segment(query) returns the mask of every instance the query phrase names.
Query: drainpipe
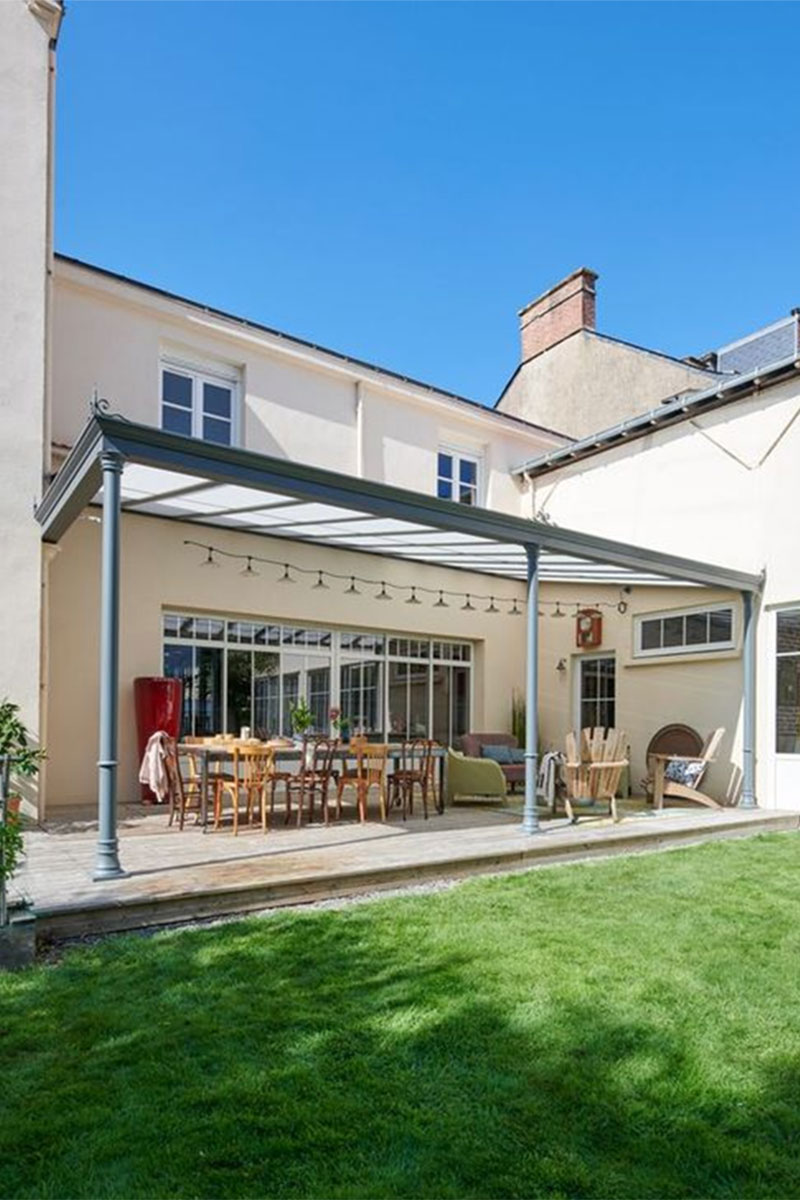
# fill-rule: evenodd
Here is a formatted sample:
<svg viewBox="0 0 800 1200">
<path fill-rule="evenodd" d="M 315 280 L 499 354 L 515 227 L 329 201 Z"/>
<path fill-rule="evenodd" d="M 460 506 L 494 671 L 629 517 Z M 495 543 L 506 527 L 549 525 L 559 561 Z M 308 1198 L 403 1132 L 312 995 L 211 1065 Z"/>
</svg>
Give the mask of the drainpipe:
<svg viewBox="0 0 800 1200">
<path fill-rule="evenodd" d="M 525 798 L 522 831 L 530 835 L 540 830 L 536 803 L 536 789 L 538 769 L 538 563 L 539 549 L 537 545 L 526 545 L 527 569 L 527 613 L 526 720 L 525 757 Z"/>
<path fill-rule="evenodd" d="M 756 624 L 753 611 L 753 594 L 746 590 L 742 593 L 743 607 L 743 735 L 742 758 L 743 771 L 742 790 L 739 804 L 741 808 L 757 808 L 755 788 L 756 710 Z"/>
<path fill-rule="evenodd" d="M 98 835 L 96 863 L 93 878 L 99 880 L 118 878 L 124 874 L 119 861 L 117 829 L 118 682 L 119 674 L 119 582 L 121 477 L 124 459 L 118 452 L 106 450 L 100 454 L 103 484 L 101 587 L 99 743 L 98 780 Z"/>
</svg>

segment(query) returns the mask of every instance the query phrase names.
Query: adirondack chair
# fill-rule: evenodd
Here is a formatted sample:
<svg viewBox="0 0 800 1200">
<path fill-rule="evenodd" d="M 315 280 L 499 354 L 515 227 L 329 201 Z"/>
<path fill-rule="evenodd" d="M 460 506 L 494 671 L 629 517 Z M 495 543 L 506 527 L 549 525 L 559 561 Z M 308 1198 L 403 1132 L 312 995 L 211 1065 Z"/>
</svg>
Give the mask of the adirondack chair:
<svg viewBox="0 0 800 1200">
<path fill-rule="evenodd" d="M 652 754 L 654 776 L 653 797 L 655 809 L 662 809 L 665 797 L 693 801 L 711 808 L 719 808 L 723 806 L 699 789 L 708 764 L 714 761 L 720 743 L 725 732 L 724 728 L 718 728 L 707 737 L 698 756 L 689 756 Z M 682 779 L 676 777 L 682 775 Z"/>
<path fill-rule="evenodd" d="M 628 763 L 626 753 L 627 735 L 623 730 L 598 728 L 586 728 L 578 735 L 571 731 L 566 738 L 566 761 L 564 767 L 566 786 L 565 807 L 570 821 L 575 824 L 578 820 L 577 809 L 595 811 L 599 809 L 609 810 L 615 822 L 619 820 L 616 799 L 622 773 Z"/>
</svg>

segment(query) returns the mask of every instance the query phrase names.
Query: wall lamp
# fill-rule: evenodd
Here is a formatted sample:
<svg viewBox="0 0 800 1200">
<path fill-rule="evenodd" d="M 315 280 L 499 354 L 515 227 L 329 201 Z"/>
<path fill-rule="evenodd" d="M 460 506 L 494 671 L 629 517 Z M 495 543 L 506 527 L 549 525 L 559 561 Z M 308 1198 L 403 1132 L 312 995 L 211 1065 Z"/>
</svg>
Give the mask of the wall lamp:
<svg viewBox="0 0 800 1200">
<path fill-rule="evenodd" d="M 559 674 L 563 674 L 567 670 L 567 666 L 566 659 L 562 657 L 558 661 L 556 665 L 556 670 Z"/>
</svg>

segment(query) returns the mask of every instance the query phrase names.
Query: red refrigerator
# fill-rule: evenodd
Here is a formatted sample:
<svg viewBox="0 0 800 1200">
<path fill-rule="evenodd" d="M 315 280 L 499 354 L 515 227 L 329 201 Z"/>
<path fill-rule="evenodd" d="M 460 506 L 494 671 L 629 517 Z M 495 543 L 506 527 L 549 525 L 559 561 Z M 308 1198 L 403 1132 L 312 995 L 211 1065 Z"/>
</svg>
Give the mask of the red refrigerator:
<svg viewBox="0 0 800 1200">
<path fill-rule="evenodd" d="M 149 738 L 155 732 L 163 730 L 173 738 L 179 738 L 181 723 L 182 699 L 183 684 L 181 679 L 164 677 L 139 677 L 134 680 L 134 690 L 139 756 L 140 763 Z M 149 787 L 141 783 L 141 797 L 145 803 L 154 803 L 157 799 Z"/>
</svg>

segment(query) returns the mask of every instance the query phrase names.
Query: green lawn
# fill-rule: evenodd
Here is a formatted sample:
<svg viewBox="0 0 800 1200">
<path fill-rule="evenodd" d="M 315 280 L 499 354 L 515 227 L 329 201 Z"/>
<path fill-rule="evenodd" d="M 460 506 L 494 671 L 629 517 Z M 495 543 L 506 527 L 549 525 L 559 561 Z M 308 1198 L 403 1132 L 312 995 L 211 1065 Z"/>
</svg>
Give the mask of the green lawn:
<svg viewBox="0 0 800 1200">
<path fill-rule="evenodd" d="M 60 964 L 0 978 L 0 1196 L 611 1197 L 798 1197 L 800 1188 L 800 837 L 789 834 L 467 883 L 451 891 L 142 938 L 116 938 L 68 953 Z"/>
</svg>

